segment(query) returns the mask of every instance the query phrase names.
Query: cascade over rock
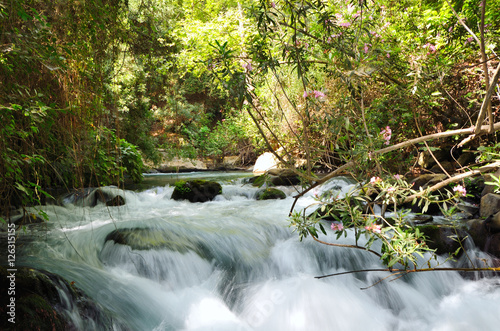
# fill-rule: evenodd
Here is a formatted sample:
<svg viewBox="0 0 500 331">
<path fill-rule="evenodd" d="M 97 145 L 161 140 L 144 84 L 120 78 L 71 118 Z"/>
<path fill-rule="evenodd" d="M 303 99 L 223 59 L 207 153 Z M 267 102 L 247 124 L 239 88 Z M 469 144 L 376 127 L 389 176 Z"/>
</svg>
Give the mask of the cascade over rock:
<svg viewBox="0 0 500 331">
<path fill-rule="evenodd" d="M 48 272 L 24 267 L 16 267 L 15 278 L 15 323 L 8 322 L 8 299 L 14 296 L 7 294 L 11 281 L 9 277 L 14 274 L 0 265 L 0 296 L 4 302 L 0 308 L 1 317 L 0 322 L 0 330 L 82 330 L 87 329 L 104 330 L 115 323 L 116 327 L 121 327 L 104 308 L 89 298 L 75 286 L 59 276 Z"/>
<path fill-rule="evenodd" d="M 428 225 L 422 225 L 418 227 L 429 239 L 427 243 L 430 249 L 435 249 L 437 254 L 443 254 L 454 253 L 458 249 L 463 246 L 463 243 L 467 235 L 462 231 L 458 231 L 452 227 L 439 225 L 430 224 Z M 461 246 L 460 242 L 462 242 L 462 246 Z"/>
<path fill-rule="evenodd" d="M 117 229 L 108 234 L 105 239 L 105 242 L 113 241 L 117 244 L 128 246 L 134 250 L 152 250 L 165 249 L 182 253 L 192 251 L 203 257 L 207 257 L 207 250 L 202 242 L 196 243 L 192 241 L 188 241 L 184 238 L 172 232 L 169 232 L 163 229 L 153 228 L 123 228 L 121 229 Z"/>
<path fill-rule="evenodd" d="M 78 206 L 87 207 L 96 207 L 100 203 L 106 204 L 108 206 L 120 206 L 125 204 L 125 199 L 121 196 L 104 190 L 100 188 L 86 188 L 84 189 L 75 190 L 74 192 L 67 195 L 61 199 L 65 202 L 68 202 Z"/>
</svg>

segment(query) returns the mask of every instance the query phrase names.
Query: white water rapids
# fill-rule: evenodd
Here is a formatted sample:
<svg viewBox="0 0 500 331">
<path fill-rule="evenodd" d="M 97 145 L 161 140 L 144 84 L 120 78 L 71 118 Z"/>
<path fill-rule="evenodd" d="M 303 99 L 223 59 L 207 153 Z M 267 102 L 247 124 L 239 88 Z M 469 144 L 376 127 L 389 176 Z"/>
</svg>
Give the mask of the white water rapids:
<svg viewBox="0 0 500 331">
<path fill-rule="evenodd" d="M 195 203 L 170 200 L 173 189 L 165 181 L 170 176 L 150 176 L 157 186 L 137 192 L 108 188 L 103 189 L 122 195 L 127 204 L 120 207 L 81 207 L 68 203 L 63 206 L 49 206 L 44 209 L 50 217 L 48 224 L 31 225 L 23 236 L 33 236 L 37 239 L 23 246 L 24 257 L 19 263 L 59 274 L 91 297 L 131 330 L 234 331 L 266 330 L 270 331 L 317 330 L 436 330 L 446 331 L 498 330 L 500 326 L 500 279 L 491 277 L 464 278 L 455 272 L 433 272 L 413 274 L 391 282 L 386 281 L 362 291 L 390 273 L 383 272 L 358 273 L 319 279 L 313 277 L 344 271 L 383 267 L 377 257 L 365 251 L 325 246 L 310 240 L 301 241 L 289 226 L 287 215 L 292 203 L 293 188 L 282 188 L 289 198 L 282 200 L 255 201 L 257 188 L 242 184 L 242 180 L 230 175 L 216 179 L 223 185 L 223 194 L 211 202 Z M 166 233 L 172 238 L 173 249 L 135 250 L 105 239 L 113 230 L 145 228 Z M 345 193 L 351 185 L 340 177 L 298 201 L 298 210 L 314 202 L 312 195 L 326 189 L 338 189 Z M 473 260 L 488 257 L 472 248 L 468 253 Z M 322 240 L 335 241 L 334 233 L 327 229 L 329 236 L 321 236 Z M 352 237 L 338 239 L 343 243 L 352 243 Z"/>
</svg>

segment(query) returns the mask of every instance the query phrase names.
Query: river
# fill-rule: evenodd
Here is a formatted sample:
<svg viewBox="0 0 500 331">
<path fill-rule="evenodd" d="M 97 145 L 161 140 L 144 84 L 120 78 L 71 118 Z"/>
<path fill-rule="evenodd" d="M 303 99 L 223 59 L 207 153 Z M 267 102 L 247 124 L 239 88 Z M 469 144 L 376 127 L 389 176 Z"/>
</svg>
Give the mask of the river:
<svg viewBox="0 0 500 331">
<path fill-rule="evenodd" d="M 218 331 L 257 330 L 279 331 L 308 330 L 468 330 L 498 330 L 500 323 L 500 279 L 472 274 L 465 278 L 456 272 L 432 272 L 409 275 L 394 281 L 384 281 L 368 289 L 362 290 L 390 274 L 383 272 L 358 273 L 319 279 L 313 277 L 343 271 L 382 267 L 377 257 L 365 251 L 326 246 L 307 239 L 301 242 L 289 226 L 287 215 L 293 200 L 294 189 L 282 187 L 287 195 L 287 199 L 260 201 L 255 199 L 258 188 L 243 184 L 246 174 L 232 173 L 225 174 L 201 173 L 176 175 L 148 175 L 144 184 L 130 191 L 111 187 L 102 188 L 107 192 L 123 195 L 127 203 L 123 206 L 117 207 L 75 205 L 67 198 L 64 205 L 43 207 L 50 219 L 49 223 L 29 226 L 22 236 L 36 239 L 24 243 L 18 264 L 39 268 L 60 275 L 91 297 L 119 321 L 110 329 L 151 330 L 214 330 Z M 169 184 L 180 178 L 201 177 L 220 181 L 224 192 L 213 201 L 204 203 L 170 200 L 173 189 Z M 345 179 L 337 178 L 300 199 L 297 208 L 304 208 L 314 202 L 312 195 L 327 189 L 339 190 L 342 195 L 353 186 Z M 109 236 L 118 229 L 127 229 L 137 241 L 137 247 L 117 244 Z M 471 246 L 467 253 L 474 259 L 489 259 Z M 90 329 L 89 322 L 77 321 L 82 330 Z M 352 236 L 338 239 L 343 243 L 352 243 Z M 146 238 L 150 248 L 141 247 L 141 238 Z M 330 231 L 328 236 L 320 236 L 324 240 L 336 240 Z"/>
</svg>

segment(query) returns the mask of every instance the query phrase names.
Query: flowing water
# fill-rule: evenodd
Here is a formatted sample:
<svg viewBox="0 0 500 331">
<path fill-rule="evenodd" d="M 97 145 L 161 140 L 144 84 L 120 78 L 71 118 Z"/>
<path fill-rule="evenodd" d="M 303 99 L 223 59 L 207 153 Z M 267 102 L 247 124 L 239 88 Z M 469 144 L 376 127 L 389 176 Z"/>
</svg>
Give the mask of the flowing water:
<svg viewBox="0 0 500 331">
<path fill-rule="evenodd" d="M 145 185 L 133 192 L 107 187 L 102 190 L 124 196 L 127 205 L 119 207 L 107 207 L 102 204 L 92 207 L 66 199 L 64 206 L 50 206 L 45 209 L 51 220 L 48 224 L 30 226 L 23 237 L 37 238 L 23 245 L 24 256 L 18 265 L 28 265 L 58 274 L 82 290 L 113 315 L 117 323 L 109 328 L 136 330 L 229 330 L 285 330 L 498 330 L 500 323 L 500 279 L 492 277 L 464 278 L 455 272 L 435 272 L 415 274 L 390 282 L 384 281 L 366 290 L 362 290 L 390 274 L 383 272 L 359 273 L 319 279 L 313 277 L 343 271 L 382 267 L 377 257 L 365 251 L 325 246 L 310 240 L 301 241 L 288 225 L 287 215 L 292 202 L 293 188 L 282 188 L 289 198 L 282 200 L 256 201 L 257 188 L 244 184 L 241 173 L 215 177 L 223 186 L 223 193 L 213 201 L 204 203 L 170 200 L 173 188 L 168 185 L 179 177 L 148 175 Z M 312 195 L 329 188 L 346 193 L 352 186 L 348 181 L 338 178 L 299 200 L 298 210 L 314 202 Z M 128 233 L 135 242 L 130 245 L 117 244 L 112 239 L 117 230 Z M 468 255 L 473 259 L 488 258 L 471 247 Z M 332 232 L 327 236 L 321 236 L 322 240 L 336 240 Z M 82 330 L 90 329 L 88 322 L 79 321 Z M 352 243 L 352 237 L 338 239 L 344 243 Z M 202 174 L 208 179 L 215 174 Z"/>
</svg>

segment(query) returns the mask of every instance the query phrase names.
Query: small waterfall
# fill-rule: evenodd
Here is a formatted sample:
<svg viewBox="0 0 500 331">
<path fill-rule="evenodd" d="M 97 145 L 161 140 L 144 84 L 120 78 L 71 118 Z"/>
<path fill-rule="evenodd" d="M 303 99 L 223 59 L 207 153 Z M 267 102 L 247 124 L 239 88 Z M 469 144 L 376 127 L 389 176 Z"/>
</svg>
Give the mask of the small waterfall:
<svg viewBox="0 0 500 331">
<path fill-rule="evenodd" d="M 202 203 L 170 200 L 173 188 L 164 183 L 173 181 L 168 176 L 160 186 L 161 176 L 154 176 L 155 186 L 136 191 L 127 191 L 112 187 L 100 189 L 109 194 L 121 194 L 126 202 L 124 206 L 110 207 L 103 204 L 78 203 L 73 197 L 67 197 L 63 206 L 49 206 L 44 209 L 51 219 L 49 224 L 32 226 L 28 232 L 20 235 L 37 238 L 22 247 L 23 258 L 19 263 L 58 274 L 79 288 L 130 330 L 232 330 L 284 330 L 496 330 L 500 324 L 500 280 L 493 277 L 465 278 L 456 272 L 433 272 L 408 275 L 394 281 L 382 281 L 377 286 L 369 287 L 390 274 L 386 272 L 357 273 L 319 279 L 313 277 L 346 271 L 382 267 L 377 257 L 365 251 L 326 246 L 307 239 L 301 242 L 289 226 L 287 215 L 295 192 L 294 188 L 284 188 L 287 199 L 260 201 L 255 199 L 258 188 L 247 185 L 235 175 L 216 179 L 223 184 L 223 194 L 213 201 Z M 332 189 L 344 194 L 354 187 L 347 179 L 338 178 L 311 192 L 299 200 L 298 208 L 304 208 L 314 203 L 314 195 Z M 469 255 L 477 259 L 489 258 L 470 247 Z M 339 238 L 340 243 L 352 243 L 352 233 L 346 238 Z M 331 234 L 320 239 L 334 241 L 336 237 Z M 217 176 L 208 172 L 204 177 Z"/>
</svg>

